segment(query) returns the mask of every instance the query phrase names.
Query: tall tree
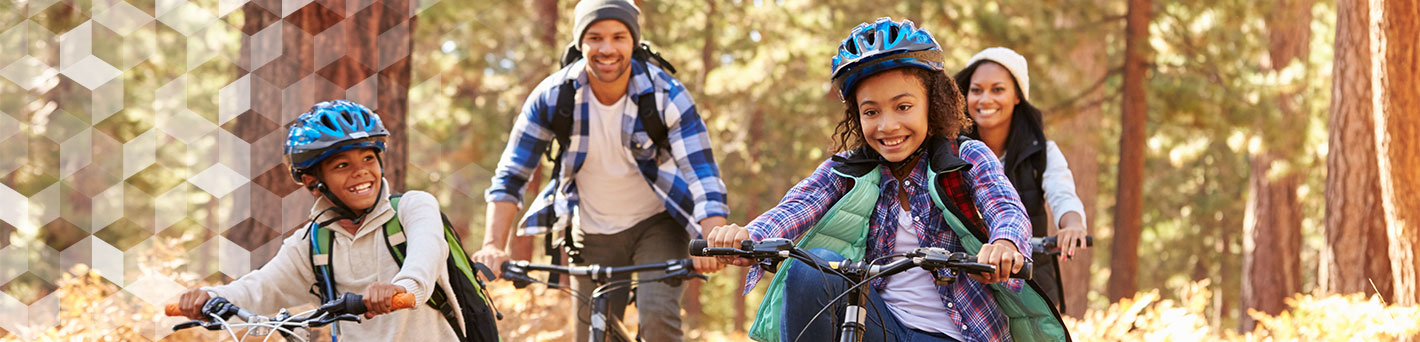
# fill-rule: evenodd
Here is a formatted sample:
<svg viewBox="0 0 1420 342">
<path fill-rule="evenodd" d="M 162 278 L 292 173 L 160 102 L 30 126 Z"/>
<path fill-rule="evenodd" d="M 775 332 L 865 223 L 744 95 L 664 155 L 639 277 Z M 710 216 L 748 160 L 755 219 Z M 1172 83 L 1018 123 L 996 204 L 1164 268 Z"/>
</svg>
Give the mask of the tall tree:
<svg viewBox="0 0 1420 342">
<path fill-rule="evenodd" d="M 1149 67 L 1148 31 L 1152 6 L 1151 0 L 1129 0 L 1126 22 L 1126 42 L 1124 66 L 1122 112 L 1122 131 L 1120 137 L 1120 152 L 1115 215 L 1116 224 L 1112 243 L 1108 297 L 1112 301 L 1133 296 L 1137 288 L 1138 250 L 1142 221 L 1142 195 L 1146 132 L 1147 107 L 1144 84 Z"/>
<path fill-rule="evenodd" d="M 1301 246 L 1301 216 L 1297 190 L 1302 180 L 1299 171 L 1298 152 L 1305 135 L 1295 133 L 1305 131 L 1307 119 L 1300 105 L 1300 93 L 1296 90 L 1282 90 L 1276 98 L 1277 115 L 1264 115 L 1256 123 L 1256 131 L 1261 134 L 1263 142 L 1261 149 L 1252 151 L 1250 162 L 1248 213 L 1245 225 L 1244 256 L 1243 309 L 1254 309 L 1274 315 L 1286 309 L 1285 298 L 1301 290 L 1300 250 Z M 1295 62 L 1302 62 L 1310 50 L 1311 0 L 1277 0 L 1276 5 L 1265 17 L 1268 33 L 1270 70 L 1279 73 Z M 1242 330 L 1251 330 L 1254 323 L 1250 315 L 1241 315 Z"/>
<path fill-rule="evenodd" d="M 251 78 L 251 110 L 237 118 L 234 134 L 254 144 L 251 149 L 252 164 L 263 167 L 251 171 L 253 177 L 250 198 L 251 218 L 236 225 L 227 237 L 252 252 L 253 265 L 264 264 L 275 252 L 274 247 L 257 250 L 301 222 L 313 200 L 306 196 L 283 200 L 300 188 L 292 181 L 276 151 L 280 151 L 286 128 L 293 119 L 315 102 L 336 99 L 349 99 L 366 105 L 379 114 L 390 133 L 383 162 L 391 192 L 403 192 L 407 149 L 404 119 L 407 108 L 410 77 L 409 53 L 412 47 L 411 33 L 415 23 L 408 0 L 346 1 L 339 0 L 312 2 L 283 16 L 277 14 L 288 11 L 279 0 L 259 0 L 245 4 L 240 70 Z"/>
<path fill-rule="evenodd" d="M 1420 122 L 1414 119 L 1415 108 L 1420 108 L 1420 75 L 1416 71 L 1420 66 L 1420 35 L 1420 23 L 1413 19 L 1420 14 L 1420 1 L 1405 0 L 1372 0 L 1371 14 L 1381 13 L 1380 17 L 1370 17 L 1369 26 L 1372 45 L 1371 77 L 1379 175 L 1389 243 L 1388 251 L 1394 283 L 1395 304 L 1414 305 L 1420 302 L 1420 258 L 1420 142 L 1414 138 L 1420 131 Z"/>
<path fill-rule="evenodd" d="M 1384 298 L 1392 298 L 1390 262 L 1388 258 L 1370 257 L 1388 249 L 1384 209 L 1375 203 L 1382 203 L 1373 118 L 1369 21 L 1369 4 L 1363 0 L 1343 0 L 1338 3 L 1336 35 L 1334 45 L 1333 84 L 1328 151 L 1326 190 L 1326 245 L 1321 255 L 1320 287 L 1324 292 L 1378 294 Z"/>
</svg>

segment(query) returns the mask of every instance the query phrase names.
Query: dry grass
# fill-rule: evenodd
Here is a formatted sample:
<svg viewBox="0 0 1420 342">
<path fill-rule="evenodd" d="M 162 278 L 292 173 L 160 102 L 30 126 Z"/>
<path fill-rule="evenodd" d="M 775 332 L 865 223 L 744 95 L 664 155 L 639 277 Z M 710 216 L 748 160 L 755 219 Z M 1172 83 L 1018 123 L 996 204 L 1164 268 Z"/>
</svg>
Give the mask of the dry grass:
<svg viewBox="0 0 1420 342">
<path fill-rule="evenodd" d="M 1178 297 L 1180 301 L 1163 299 L 1156 289 L 1113 304 L 1105 310 L 1093 310 L 1080 320 L 1067 318 L 1066 322 L 1077 341 L 1393 341 L 1420 334 L 1420 308 L 1385 305 L 1379 298 L 1358 295 L 1298 295 L 1287 300 L 1291 310 L 1275 316 L 1251 312 L 1258 323 L 1256 330 L 1242 335 L 1231 329 L 1213 329 L 1207 319 L 1208 306 L 1212 297 L 1206 282 L 1189 285 Z M 227 337 L 218 332 L 191 330 L 170 334 L 170 326 L 182 319 L 162 317 L 158 307 L 149 304 L 126 292 L 82 264 L 63 274 L 54 293 L 59 299 L 58 325 L 35 332 L 36 341 L 149 341 L 156 337 L 164 341 L 199 341 L 222 340 Z M 572 339 L 574 322 L 570 296 L 537 284 L 517 290 L 508 282 L 493 282 L 489 290 L 505 317 L 498 325 L 505 341 L 566 341 Z M 169 276 L 186 286 L 202 285 L 196 276 L 178 271 L 184 262 L 179 240 L 166 240 L 141 260 L 139 268 L 143 274 Z M 697 341 L 747 341 L 743 332 L 692 330 L 686 332 L 687 339 Z M 628 308 L 626 327 L 634 333 L 636 318 L 634 308 Z M 18 335 L 3 336 L 0 341 L 18 341 Z"/>
</svg>

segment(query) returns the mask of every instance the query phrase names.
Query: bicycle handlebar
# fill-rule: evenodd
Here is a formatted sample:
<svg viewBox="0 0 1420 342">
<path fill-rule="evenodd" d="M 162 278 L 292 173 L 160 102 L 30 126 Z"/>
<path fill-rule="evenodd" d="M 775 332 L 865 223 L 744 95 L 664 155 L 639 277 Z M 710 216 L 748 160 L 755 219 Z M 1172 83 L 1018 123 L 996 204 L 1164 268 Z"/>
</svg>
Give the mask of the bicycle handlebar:
<svg viewBox="0 0 1420 342">
<path fill-rule="evenodd" d="M 358 315 L 363 314 L 368 311 L 363 302 L 363 296 L 351 293 L 347 293 L 339 300 L 331 302 L 321 306 L 322 309 L 332 307 L 327 311 L 333 314 L 348 313 Z M 414 307 L 415 296 L 411 293 L 399 293 L 394 296 L 393 301 L 393 310 L 405 309 Z M 178 304 L 167 304 L 164 311 L 166 316 L 183 316 Z M 241 315 L 241 312 L 246 310 L 237 307 L 237 315 L 244 320 L 252 314 Z"/>
<path fill-rule="evenodd" d="M 701 239 L 693 239 L 690 244 L 690 254 L 694 256 L 735 256 L 758 260 L 768 259 L 776 262 L 792 257 L 816 268 L 827 270 L 839 270 L 852 264 L 851 262 L 830 262 L 825 265 L 818 262 L 813 258 L 807 257 L 807 252 L 795 247 L 791 240 L 775 238 L 760 241 L 744 240 L 739 248 L 708 247 L 708 241 Z M 906 259 L 886 265 L 867 265 L 868 276 L 883 274 L 890 275 L 902 272 L 913 267 L 921 267 L 928 270 L 945 269 L 954 269 L 967 273 L 993 273 L 997 268 L 993 265 L 975 263 L 976 257 L 963 252 L 951 252 L 943 248 L 927 247 L 920 247 L 906 254 Z M 1011 274 L 1011 278 L 1031 279 L 1033 266 L 1029 263 L 1025 263 L 1020 270 Z"/>
<path fill-rule="evenodd" d="M 694 265 L 692 259 L 680 259 L 657 263 L 612 267 L 595 264 L 582 266 L 566 266 L 539 264 L 533 264 L 523 260 L 515 261 L 505 261 L 500 267 L 503 274 L 500 278 L 513 281 L 516 288 L 522 288 L 536 280 L 528 276 L 528 271 L 541 271 L 578 276 L 589 276 L 593 282 L 602 283 L 609 281 L 618 276 L 628 274 L 652 271 L 662 271 L 666 273 L 665 279 L 658 279 L 672 282 L 691 277 L 704 276 L 694 272 Z"/>
</svg>

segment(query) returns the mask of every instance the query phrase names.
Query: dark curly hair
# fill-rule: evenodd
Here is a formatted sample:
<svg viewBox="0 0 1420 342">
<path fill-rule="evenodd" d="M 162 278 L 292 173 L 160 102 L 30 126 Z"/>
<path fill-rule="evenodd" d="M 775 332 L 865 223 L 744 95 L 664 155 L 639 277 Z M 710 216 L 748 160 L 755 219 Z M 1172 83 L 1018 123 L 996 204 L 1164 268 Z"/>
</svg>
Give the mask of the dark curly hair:
<svg viewBox="0 0 1420 342">
<path fill-rule="evenodd" d="M 963 94 L 953 80 L 943 72 L 913 67 L 889 69 L 892 70 L 902 70 L 918 79 L 924 87 L 929 98 L 928 115 L 928 124 L 929 136 L 940 135 L 953 140 L 965 130 L 970 129 L 973 125 L 972 121 L 965 111 Z M 857 87 L 846 93 L 844 100 L 844 116 L 835 129 L 835 153 L 856 149 L 867 143 L 863 136 L 856 97 Z"/>
</svg>

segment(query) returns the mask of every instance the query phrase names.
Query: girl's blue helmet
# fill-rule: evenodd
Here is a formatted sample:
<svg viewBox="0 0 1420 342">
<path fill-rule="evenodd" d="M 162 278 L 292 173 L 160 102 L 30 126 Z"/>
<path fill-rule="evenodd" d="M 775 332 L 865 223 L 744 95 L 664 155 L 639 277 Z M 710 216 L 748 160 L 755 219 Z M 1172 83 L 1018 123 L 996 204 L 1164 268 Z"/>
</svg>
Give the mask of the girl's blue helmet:
<svg viewBox="0 0 1420 342">
<path fill-rule="evenodd" d="M 300 115 L 291 126 L 286 141 L 283 154 L 290 168 L 291 175 L 298 184 L 302 182 L 300 176 L 308 169 L 334 154 L 353 149 L 373 148 L 382 153 L 386 149 L 385 137 L 389 135 L 379 116 L 360 104 L 345 100 L 335 100 L 317 103 L 307 112 Z"/>
<path fill-rule="evenodd" d="M 842 99 L 847 100 L 846 95 L 859 81 L 875 73 L 899 67 L 917 67 L 939 72 L 943 70 L 942 48 L 926 29 L 916 28 L 910 20 L 895 22 L 887 17 L 882 17 L 871 23 L 863 23 L 854 28 L 846 39 L 842 40 L 832 61 L 832 80 Z"/>
</svg>

